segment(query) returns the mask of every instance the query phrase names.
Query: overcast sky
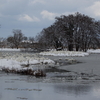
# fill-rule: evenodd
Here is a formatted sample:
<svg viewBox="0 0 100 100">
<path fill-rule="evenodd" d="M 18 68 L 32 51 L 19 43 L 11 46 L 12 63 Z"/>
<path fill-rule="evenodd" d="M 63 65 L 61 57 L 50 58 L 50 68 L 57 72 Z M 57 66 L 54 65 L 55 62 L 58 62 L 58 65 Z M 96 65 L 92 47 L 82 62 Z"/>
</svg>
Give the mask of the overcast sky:
<svg viewBox="0 0 100 100">
<path fill-rule="evenodd" d="M 14 29 L 21 29 L 23 34 L 24 34 L 29 37 L 32 36 L 36 36 L 42 29 L 47 27 L 51 25 L 55 21 L 55 17 L 57 16 L 73 14 L 77 12 L 79 12 L 83 14 L 87 15 L 98 20 L 100 19 L 100 0 L 0 0 L 0 26 L 1 24 L 0 33 L 0 37 L 6 37 L 13 34 L 12 31 Z"/>
</svg>

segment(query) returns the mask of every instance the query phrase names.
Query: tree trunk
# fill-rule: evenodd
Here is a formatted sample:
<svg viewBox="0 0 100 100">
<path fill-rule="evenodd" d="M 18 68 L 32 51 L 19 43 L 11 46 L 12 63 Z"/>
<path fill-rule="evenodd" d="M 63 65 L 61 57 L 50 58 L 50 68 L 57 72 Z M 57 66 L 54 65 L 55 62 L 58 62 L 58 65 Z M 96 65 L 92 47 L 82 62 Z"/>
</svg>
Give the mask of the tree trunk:
<svg viewBox="0 0 100 100">
<path fill-rule="evenodd" d="M 68 50 L 71 51 L 73 51 L 73 44 L 69 44 L 68 46 Z"/>
</svg>

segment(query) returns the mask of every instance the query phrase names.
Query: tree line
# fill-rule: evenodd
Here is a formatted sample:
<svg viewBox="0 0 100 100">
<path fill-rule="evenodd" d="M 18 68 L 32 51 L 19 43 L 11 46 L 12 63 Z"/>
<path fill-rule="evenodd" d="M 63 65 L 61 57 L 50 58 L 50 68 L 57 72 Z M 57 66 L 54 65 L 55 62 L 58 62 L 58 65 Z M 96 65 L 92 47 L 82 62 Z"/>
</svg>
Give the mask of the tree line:
<svg viewBox="0 0 100 100">
<path fill-rule="evenodd" d="M 78 11 L 77 13 L 68 15 L 68 16 L 62 15 L 59 17 L 57 17 L 56 16 L 55 21 L 52 25 L 48 27 L 43 29 L 37 37 L 38 41 L 38 42 L 43 43 L 46 47 L 47 48 L 55 48 L 57 50 L 61 50 L 65 48 L 66 48 L 70 51 L 76 50 L 77 51 L 87 51 L 87 49 L 94 48 L 99 48 L 100 46 L 100 21 L 96 21 L 95 19 L 88 16 L 80 13 Z"/>
<path fill-rule="evenodd" d="M 14 28 L 13 33 L 13 35 L 9 36 L 6 38 L 0 38 L 0 48 L 4 47 L 17 48 L 17 49 L 20 48 L 31 49 L 42 50 L 51 49 L 62 50 L 67 48 L 67 50 L 72 51 L 86 51 L 91 48 L 100 48 L 100 21 L 96 21 L 95 19 L 81 13 L 77 12 L 78 13 L 67 15 L 69 16 L 61 15 L 60 17 L 56 17 L 54 23 L 48 27 L 43 29 L 36 37 L 27 37 L 23 34 L 21 30 L 17 29 L 15 30 Z"/>
<path fill-rule="evenodd" d="M 21 48 L 26 48 L 24 49 L 29 48 L 34 48 L 33 44 L 35 44 L 35 40 L 34 37 L 26 37 L 22 32 L 20 29 L 15 29 L 11 32 L 13 32 L 13 35 L 8 36 L 7 38 L 2 38 L 4 37 L 0 38 L 0 48 L 7 48 L 5 47 L 10 48 L 14 49 L 12 48 L 18 48 L 16 49 Z"/>
</svg>

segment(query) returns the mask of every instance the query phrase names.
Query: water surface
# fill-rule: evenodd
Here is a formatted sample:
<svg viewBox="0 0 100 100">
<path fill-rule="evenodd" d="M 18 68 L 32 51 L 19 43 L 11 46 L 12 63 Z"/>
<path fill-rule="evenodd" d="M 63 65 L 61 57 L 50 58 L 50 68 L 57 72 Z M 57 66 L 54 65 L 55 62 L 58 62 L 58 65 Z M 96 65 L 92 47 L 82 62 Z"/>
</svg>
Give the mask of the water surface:
<svg viewBox="0 0 100 100">
<path fill-rule="evenodd" d="M 49 71 L 47 74 L 47 77 L 37 78 L 33 76 L 20 75 L 14 74 L 9 74 L 0 72 L 0 100 L 100 100 L 100 80 L 67 80 L 63 77 L 53 77 L 56 75 L 58 74 L 50 70 Z M 99 75 L 100 70 L 99 65 L 100 67 L 100 54 L 91 54 L 90 56 L 84 57 L 73 57 L 75 59 L 83 63 L 73 65 L 61 66 L 61 69 L 55 71 L 58 71 L 62 69 L 76 72 L 81 72 L 81 71 L 89 73 L 91 73 L 91 69 L 93 69 L 93 73 Z M 68 73 L 63 71 L 61 73 L 57 73 L 61 76 L 61 75 L 63 76 Z M 57 59 L 57 57 L 47 56 L 46 57 L 53 59 Z M 12 55 L 16 53 L 14 52 L 12 52 Z M 2 54 L 4 53 L 6 52 L 2 52 Z M 67 57 L 63 57 L 63 58 L 67 58 Z M 69 58 L 73 58 L 71 57 L 69 57 Z M 18 51 L 17 53 L 19 53 Z"/>
<path fill-rule="evenodd" d="M 58 81 L 46 81 L 50 79 L 46 78 L 38 78 L 31 76 L 19 75 L 13 74 L 9 74 L 1 73 L 0 76 L 0 100 L 100 100 L 100 82 L 88 81 L 75 80 L 71 81 L 66 81 L 66 82 L 62 80 Z"/>
</svg>

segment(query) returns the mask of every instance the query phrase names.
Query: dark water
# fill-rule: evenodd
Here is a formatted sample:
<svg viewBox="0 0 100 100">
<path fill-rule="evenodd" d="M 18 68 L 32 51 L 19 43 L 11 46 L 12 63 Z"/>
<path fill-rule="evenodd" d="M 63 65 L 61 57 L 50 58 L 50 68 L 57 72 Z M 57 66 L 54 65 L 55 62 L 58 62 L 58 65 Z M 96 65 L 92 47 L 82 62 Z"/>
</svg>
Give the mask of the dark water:
<svg viewBox="0 0 100 100">
<path fill-rule="evenodd" d="M 31 76 L 18 75 L 14 74 L 10 74 L 8 75 L 4 73 L 0 73 L 0 100 L 100 100 L 100 82 L 96 82 L 92 81 L 90 82 L 84 81 L 71 81 L 63 82 L 63 80 L 59 81 L 46 81 L 50 79 L 46 78 L 38 78 Z"/>
</svg>

